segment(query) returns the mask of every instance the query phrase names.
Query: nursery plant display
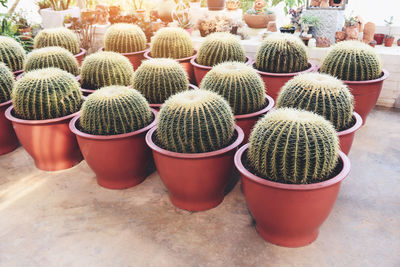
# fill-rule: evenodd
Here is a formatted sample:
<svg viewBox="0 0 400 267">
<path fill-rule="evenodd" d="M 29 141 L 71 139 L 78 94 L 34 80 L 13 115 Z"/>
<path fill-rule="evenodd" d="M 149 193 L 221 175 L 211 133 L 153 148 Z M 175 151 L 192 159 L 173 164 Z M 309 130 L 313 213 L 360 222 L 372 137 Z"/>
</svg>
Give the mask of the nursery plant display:
<svg viewBox="0 0 400 267">
<path fill-rule="evenodd" d="M 75 137 L 70 131 L 68 127 L 69 122 L 74 115 L 79 111 L 83 101 L 81 92 L 78 83 L 73 75 L 60 69 L 54 68 L 46 68 L 28 72 L 16 82 L 12 93 L 13 105 L 7 109 L 6 116 L 12 123 L 16 133 L 22 145 L 35 161 L 36 166 L 40 169 L 50 171 L 65 169 L 73 166 L 82 160 L 82 156 L 79 150 Z"/>
<path fill-rule="evenodd" d="M 242 186 L 250 212 L 255 218 L 257 230 L 261 236 L 269 242 L 283 246 L 294 247 L 304 246 L 314 241 L 318 235 L 318 229 L 328 216 L 336 200 L 341 182 L 348 174 L 350 170 L 350 163 L 346 155 L 339 151 L 339 141 L 335 130 L 331 123 L 319 115 L 310 112 L 287 108 L 282 108 L 268 114 L 257 123 L 251 134 L 249 143 L 238 150 L 235 156 L 235 165 L 241 173 Z"/>
<path fill-rule="evenodd" d="M 13 38 L 5 36 L 0 36 L 0 61 L 2 62 L 16 75 L 20 74 L 22 71 L 26 55 L 25 51 L 21 45 L 16 41 Z"/>
<path fill-rule="evenodd" d="M 85 159 L 92 170 L 96 173 L 97 180 L 100 186 L 112 189 L 122 189 L 134 186 L 142 182 L 145 178 L 147 174 L 147 169 L 151 159 L 151 152 L 145 142 L 145 136 L 148 130 L 156 124 L 155 118 L 156 112 L 150 109 L 149 105 L 145 98 L 136 90 L 122 86 L 110 86 L 99 89 L 88 97 L 82 106 L 82 110 L 81 114 L 76 116 L 70 123 L 70 128 L 72 132 L 76 134 L 80 148 Z"/>
<path fill-rule="evenodd" d="M 361 115 L 364 124 L 369 113 L 375 105 L 377 101 L 383 85 L 384 80 L 390 75 L 386 70 L 382 69 L 382 64 L 380 59 L 376 54 L 372 47 L 359 41 L 344 41 L 335 45 L 333 49 L 328 54 L 323 61 L 320 72 L 329 74 L 344 81 L 345 84 L 349 86 L 351 92 L 354 96 L 355 104 L 355 111 Z"/>
<path fill-rule="evenodd" d="M 243 133 L 239 126 L 235 126 L 234 116 L 228 102 L 221 96 L 214 92 L 206 90 L 188 90 L 177 94 L 169 98 L 161 108 L 158 119 L 158 126 L 150 130 L 146 137 L 146 141 L 152 150 L 157 169 L 164 184 L 168 189 L 170 198 L 173 204 L 180 208 L 195 211 L 205 210 L 215 207 L 223 201 L 225 188 L 228 184 L 233 167 L 233 157 L 237 147 L 243 140 Z"/>
<path fill-rule="evenodd" d="M 264 0 L 257 0 L 255 1 L 254 2 L 253 7 L 247 10 L 245 14 L 244 13 L 243 18 L 247 25 L 252 28 L 267 28 L 269 22 L 273 22 L 276 21 L 276 14 L 266 8 L 267 4 Z"/>
</svg>

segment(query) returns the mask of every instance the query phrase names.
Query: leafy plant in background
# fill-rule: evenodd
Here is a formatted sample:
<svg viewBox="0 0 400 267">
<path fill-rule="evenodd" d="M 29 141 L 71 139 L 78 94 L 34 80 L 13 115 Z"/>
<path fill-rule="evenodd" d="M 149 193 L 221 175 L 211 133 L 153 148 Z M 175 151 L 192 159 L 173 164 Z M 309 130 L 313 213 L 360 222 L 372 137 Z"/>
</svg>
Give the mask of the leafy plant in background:
<svg viewBox="0 0 400 267">
<path fill-rule="evenodd" d="M 21 35 L 20 34 L 18 29 L 19 29 L 18 25 L 17 25 L 12 17 L 12 16 L 5 14 L 0 14 L 1 25 L 0 34 L 0 35 L 7 36 L 11 37 L 21 44 L 24 49 L 28 52 L 32 51 L 33 47 L 33 38 L 29 36 Z"/>
<path fill-rule="evenodd" d="M 37 6 L 38 4 L 39 10 L 47 8 L 50 8 L 51 6 L 50 0 L 40 0 L 36 1 Z"/>
<path fill-rule="evenodd" d="M 56 11 L 58 11 L 67 10 L 72 3 L 71 4 L 71 0 L 49 0 L 51 8 Z"/>
<path fill-rule="evenodd" d="M 291 8 L 288 13 L 291 17 L 291 24 L 295 25 L 298 28 L 302 27 L 301 26 L 300 20 L 303 12 L 304 6 L 301 6 L 297 8 Z"/>
<path fill-rule="evenodd" d="M 384 37 L 388 38 L 392 38 L 394 36 L 391 33 L 392 30 L 392 26 L 394 22 L 394 17 L 392 16 L 389 18 L 384 20 L 385 23 L 388 28 L 388 34 Z"/>
<path fill-rule="evenodd" d="M 8 0 L 0 0 L 0 3 L 3 7 L 7 7 L 7 4 Z"/>
<path fill-rule="evenodd" d="M 300 20 L 301 25 L 306 25 L 310 27 L 314 27 L 318 26 L 319 22 L 320 22 L 320 18 L 318 16 L 310 15 L 303 15 Z"/>
<path fill-rule="evenodd" d="M 306 0 L 272 0 L 271 5 L 272 6 L 276 6 L 281 3 L 283 3 L 285 4 L 284 11 L 286 15 L 287 15 L 290 9 L 294 7 L 298 7 L 306 5 L 305 4 Z"/>
</svg>

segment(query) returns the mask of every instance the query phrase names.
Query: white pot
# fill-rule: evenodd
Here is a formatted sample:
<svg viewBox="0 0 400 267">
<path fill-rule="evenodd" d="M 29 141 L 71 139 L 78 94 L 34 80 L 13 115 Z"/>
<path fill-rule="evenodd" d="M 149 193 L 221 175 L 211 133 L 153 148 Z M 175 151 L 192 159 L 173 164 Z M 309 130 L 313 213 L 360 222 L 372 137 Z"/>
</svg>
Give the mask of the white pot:
<svg viewBox="0 0 400 267">
<path fill-rule="evenodd" d="M 64 18 L 66 15 L 70 15 L 72 17 L 80 17 L 80 9 L 77 7 L 72 7 L 67 10 L 57 11 L 56 11 L 50 8 L 48 8 L 40 10 L 40 14 L 42 17 L 42 24 L 43 28 L 54 28 L 61 27 L 63 26 Z"/>
</svg>

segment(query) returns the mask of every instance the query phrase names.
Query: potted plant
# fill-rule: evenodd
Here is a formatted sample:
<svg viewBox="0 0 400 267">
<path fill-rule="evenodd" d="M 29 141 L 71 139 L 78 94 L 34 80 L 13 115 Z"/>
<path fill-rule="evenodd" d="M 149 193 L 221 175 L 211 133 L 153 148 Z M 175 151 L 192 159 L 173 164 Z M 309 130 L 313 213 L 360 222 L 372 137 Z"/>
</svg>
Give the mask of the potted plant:
<svg viewBox="0 0 400 267">
<path fill-rule="evenodd" d="M 358 17 L 354 17 L 350 15 L 350 16 L 345 18 L 345 24 L 343 28 L 344 33 L 345 31 L 346 40 L 358 40 L 359 36 L 360 29 L 361 27 L 361 23 Z"/>
<path fill-rule="evenodd" d="M 336 44 L 323 61 L 320 70 L 320 72 L 329 74 L 342 80 L 349 88 L 354 97 L 355 105 L 354 109 L 362 118 L 364 125 L 369 113 L 375 105 L 379 97 L 384 81 L 390 75 L 387 71 L 382 69 L 382 64 L 380 59 L 377 55 L 372 47 L 359 41 L 346 41 Z"/>
<path fill-rule="evenodd" d="M 63 27 L 64 17 L 69 14 L 71 17 L 80 17 L 80 11 L 78 7 L 70 7 L 72 0 L 48 0 L 50 7 L 40 9 L 39 12 L 42 18 L 42 24 L 44 29 L 51 28 Z M 45 3 L 41 5 L 44 7 L 48 5 Z"/>
<path fill-rule="evenodd" d="M 251 134 L 249 143 L 239 149 L 235 156 L 235 164 L 240 173 L 243 190 L 250 213 L 254 217 L 258 233 L 266 240 L 274 244 L 287 247 L 300 247 L 312 243 L 318 236 L 319 228 L 329 215 L 334 205 L 342 182 L 350 172 L 350 162 L 347 156 L 339 150 L 339 142 L 336 132 L 331 123 L 326 120 L 321 116 L 311 112 L 288 108 L 283 108 L 269 113 L 257 123 Z"/>
<path fill-rule="evenodd" d="M 379 34 L 374 34 L 374 40 L 376 41 L 377 45 L 382 45 L 384 41 L 385 37 L 385 34 L 381 34 L 377 33 Z"/>
<path fill-rule="evenodd" d="M 283 33 L 287 33 L 294 34 L 295 30 L 296 32 L 296 27 L 291 24 L 286 24 L 288 25 L 285 25 L 281 27 L 280 28 L 280 32 Z"/>
<path fill-rule="evenodd" d="M 225 7 L 225 0 L 207 0 L 207 2 L 208 10 L 213 11 L 223 10 Z"/>
<path fill-rule="evenodd" d="M 118 86 L 110 86 L 99 89 L 94 93 L 87 97 L 82 107 L 81 113 L 74 118 L 70 123 L 70 129 L 76 136 L 84 158 L 91 169 L 95 172 L 98 184 L 106 188 L 113 189 L 123 189 L 135 186 L 143 181 L 146 177 L 149 165 L 151 161 L 151 151 L 147 146 L 145 142 L 145 136 L 148 130 L 156 125 L 156 112 L 150 108 L 145 98 L 137 91 L 128 87 Z"/>
<path fill-rule="evenodd" d="M 234 11 L 238 9 L 240 5 L 240 1 L 238 0 L 226 0 L 226 9 L 230 11 Z"/>
<path fill-rule="evenodd" d="M 7 67 L 12 71 L 15 76 L 17 76 L 23 72 L 23 66 L 25 61 L 26 55 L 26 53 L 22 46 L 15 40 L 13 38 L 6 36 L 0 36 L 0 61 L 6 64 Z"/>
<path fill-rule="evenodd" d="M 392 26 L 394 22 L 393 19 L 395 18 L 392 16 L 388 19 L 386 19 L 384 20 L 386 25 L 388 28 L 388 33 L 389 34 L 385 35 L 384 42 L 386 47 L 391 47 L 393 44 L 395 38 L 394 37 L 391 33 L 392 29 Z"/>
<path fill-rule="evenodd" d="M 204 16 L 200 18 L 197 22 L 197 27 L 199 30 L 201 37 L 205 37 L 210 34 L 216 32 L 216 19 L 214 18 L 209 18 L 211 17 L 207 14 L 204 15 Z"/>
<path fill-rule="evenodd" d="M 6 116 L 12 123 L 18 138 L 24 148 L 33 158 L 37 167 L 42 170 L 51 171 L 61 170 L 69 168 L 79 163 L 83 159 L 75 137 L 69 129 L 68 125 L 71 119 L 79 112 L 83 99 L 78 83 L 73 75 L 57 68 L 47 68 L 32 71 L 27 73 L 20 79 L 16 83 L 13 90 L 13 105 L 6 110 Z"/>
<path fill-rule="evenodd" d="M 266 10 L 266 2 L 262 0 L 256 0 L 254 3 L 253 7 L 247 10 L 243 16 L 243 18 L 247 25 L 251 28 L 267 28 L 269 22 L 277 20 L 276 19 L 276 14 L 271 11 Z"/>
<path fill-rule="evenodd" d="M 236 126 L 231 108 L 223 97 L 213 92 L 205 90 L 189 90 L 178 93 L 167 100 L 162 107 L 158 116 L 158 126 L 150 130 L 146 136 L 146 141 L 152 150 L 155 163 L 158 172 L 169 193 L 170 200 L 177 207 L 192 211 L 198 211 L 210 209 L 220 204 L 224 198 L 224 191 L 230 180 L 233 169 L 233 157 L 236 150 L 243 140 L 243 133 L 240 127 Z"/>
<path fill-rule="evenodd" d="M 288 13 L 290 16 L 290 24 L 294 25 L 296 27 L 296 31 L 299 31 L 301 27 L 301 20 L 304 7 L 305 6 L 301 6 L 295 9 L 293 8 L 290 8 Z"/>
<path fill-rule="evenodd" d="M 244 131 L 244 142 L 246 144 L 251 130 L 257 121 L 274 107 L 274 100 L 264 93 L 266 90 L 263 81 L 257 72 L 250 66 L 244 63 L 236 62 L 226 62 L 218 64 L 214 67 L 205 75 L 200 87 L 201 89 L 213 91 L 223 96 L 229 103 L 234 113 L 236 124 Z"/>
<path fill-rule="evenodd" d="M 320 22 L 320 18 L 318 16 L 310 15 L 303 15 L 300 20 L 301 28 L 302 28 L 301 37 L 304 42 L 307 46 L 308 42 L 308 40 L 313 37 L 312 32 L 313 28 L 318 26 Z"/>
</svg>

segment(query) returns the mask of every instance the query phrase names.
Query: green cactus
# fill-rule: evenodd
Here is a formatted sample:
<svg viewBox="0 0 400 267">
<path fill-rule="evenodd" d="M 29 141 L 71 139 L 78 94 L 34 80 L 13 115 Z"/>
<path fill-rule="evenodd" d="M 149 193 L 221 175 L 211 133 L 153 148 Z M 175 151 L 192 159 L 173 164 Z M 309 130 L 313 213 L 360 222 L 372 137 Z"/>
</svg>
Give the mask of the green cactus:
<svg viewBox="0 0 400 267">
<path fill-rule="evenodd" d="M 82 88 L 89 89 L 98 89 L 107 86 L 114 85 L 118 85 L 127 86 L 132 84 L 133 75 L 134 73 L 132 65 L 128 59 L 120 54 L 113 52 L 97 52 L 86 57 L 82 64 L 81 73 L 81 82 Z"/>
<path fill-rule="evenodd" d="M 72 31 L 63 27 L 55 28 L 45 29 L 39 32 L 34 39 L 34 48 L 36 49 L 51 46 L 57 46 L 62 47 L 68 50 L 75 55 L 80 52 L 80 46 L 78 36 Z"/>
<path fill-rule="evenodd" d="M 163 28 L 158 31 L 153 38 L 151 44 L 151 56 L 154 58 L 168 58 L 177 59 L 189 57 L 193 55 L 194 51 L 193 44 L 188 32 L 181 28 L 167 27 L 168 28 Z"/>
<path fill-rule="evenodd" d="M 210 90 L 220 94 L 229 102 L 235 115 L 248 114 L 261 110 L 265 105 L 265 89 L 264 82 L 256 71 L 251 67 L 244 63 L 236 62 L 226 62 L 215 66 L 214 68 L 207 73 L 203 79 L 200 87 L 203 89 Z"/>
<path fill-rule="evenodd" d="M 213 66 L 227 61 L 231 61 L 246 62 L 246 56 L 244 47 L 240 44 L 239 39 L 234 35 L 229 33 L 223 32 L 219 32 L 208 35 L 203 44 L 200 47 L 196 60 L 198 64 L 208 66 Z"/>
<path fill-rule="evenodd" d="M 75 76 L 79 75 L 79 65 L 77 59 L 73 56 L 71 52 L 61 47 L 43 47 L 45 48 L 36 49 L 29 53 L 25 62 L 24 68 L 24 72 L 28 72 L 32 70 L 52 67 L 59 68 L 68 72 Z"/>
<path fill-rule="evenodd" d="M 146 44 L 147 40 L 145 35 L 141 28 L 136 25 L 125 23 L 118 23 L 120 24 L 115 24 L 108 28 L 105 34 L 104 41 L 105 47 L 105 51 L 111 51 L 121 53 L 128 53 L 142 51 L 146 49 Z"/>
<path fill-rule="evenodd" d="M 377 79 L 382 76 L 382 63 L 372 47 L 359 41 L 344 41 L 335 45 L 325 58 L 320 69 L 320 72 L 329 74 L 339 79 L 346 81 L 364 81 Z"/>
<path fill-rule="evenodd" d="M 291 73 L 303 71 L 308 68 L 308 61 L 306 48 L 301 39 L 294 35 L 290 34 L 280 34 L 276 33 L 268 36 L 257 50 L 256 55 L 256 68 L 261 71 L 273 73 Z"/>
<path fill-rule="evenodd" d="M 15 40 L 13 38 L 5 36 L 0 36 L 0 61 L 5 63 L 8 68 L 13 72 L 17 71 L 22 70 L 26 55 L 25 51 L 21 45 Z"/>
<path fill-rule="evenodd" d="M 331 122 L 338 132 L 347 129 L 352 122 L 353 110 L 354 108 L 353 97 L 346 85 L 345 85 L 339 80 L 327 74 L 311 73 L 306 73 L 297 76 L 288 82 L 286 84 L 282 89 L 277 100 L 277 107 L 280 108 L 289 107 L 301 109 L 313 112 L 322 116 Z"/>
<path fill-rule="evenodd" d="M 2 62 L 0 62 L 0 103 L 8 102 L 11 98 L 11 94 L 14 84 L 14 76 L 13 74 L 7 66 Z"/>
<path fill-rule="evenodd" d="M 283 183 L 306 184 L 317 182 L 328 179 L 335 169 L 338 162 L 339 146 L 339 142 L 337 134 L 331 123 L 321 116 L 311 112 L 288 108 L 283 108 L 269 113 L 256 124 L 250 136 L 249 143 L 250 143 L 247 155 L 249 167 L 259 176 L 269 180 Z"/>
<path fill-rule="evenodd" d="M 143 94 L 150 103 L 155 104 L 163 103 L 172 95 L 188 89 L 189 85 L 187 74 L 181 65 L 173 59 L 160 58 L 158 59 L 153 59 L 144 61 L 134 74 L 133 87 Z"/>
<path fill-rule="evenodd" d="M 111 86 L 107 87 L 103 87 L 87 97 L 82 106 L 82 114 L 80 120 L 80 126 L 84 133 L 98 135 L 114 135 L 128 133 L 144 128 L 152 122 L 153 116 L 148 103 L 144 97 L 136 90 L 122 86 Z"/>
<path fill-rule="evenodd" d="M 66 116 L 79 111 L 82 103 L 82 94 L 78 83 L 73 75 L 67 72 L 57 68 L 46 68 L 32 71 L 27 73 L 20 79 L 16 83 L 12 92 L 13 105 L 16 117 L 27 120 L 41 120 L 52 119 Z"/>
<path fill-rule="evenodd" d="M 216 93 L 206 90 L 188 90 L 177 94 L 169 98 L 163 105 L 160 111 L 158 119 L 157 139 L 162 147 L 170 151 L 181 153 L 203 153 L 218 150 L 229 145 L 234 135 L 234 117 L 231 109 L 225 99 Z"/>
</svg>

